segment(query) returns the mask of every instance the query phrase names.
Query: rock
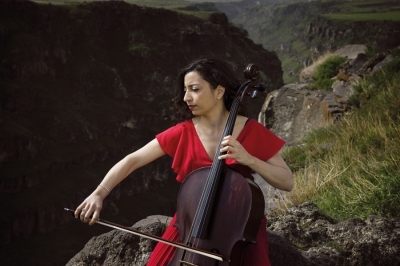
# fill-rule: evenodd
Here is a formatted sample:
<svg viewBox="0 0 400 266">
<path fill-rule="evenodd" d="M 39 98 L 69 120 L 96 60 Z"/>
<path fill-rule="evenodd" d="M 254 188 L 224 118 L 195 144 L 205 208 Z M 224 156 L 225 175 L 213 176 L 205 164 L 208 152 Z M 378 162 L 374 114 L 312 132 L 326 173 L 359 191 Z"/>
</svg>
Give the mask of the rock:
<svg viewBox="0 0 400 266">
<path fill-rule="evenodd" d="M 333 94 L 335 98 L 335 100 L 339 103 L 344 104 L 344 108 L 348 102 L 349 98 L 354 94 L 354 90 L 352 84 L 350 83 L 351 82 L 336 80 L 332 86 Z"/>
<path fill-rule="evenodd" d="M 371 74 L 372 70 L 377 64 L 381 62 L 386 58 L 387 54 L 385 53 L 378 53 L 378 54 L 371 58 L 366 62 L 363 65 L 357 72 L 357 76 L 358 75 L 363 77 L 369 74 Z"/>
<path fill-rule="evenodd" d="M 299 248 L 304 256 L 318 265 L 399 265 L 400 259 L 400 218 L 387 218 L 376 216 L 370 216 L 365 221 L 355 218 L 340 222 L 333 219 L 322 214 L 314 204 L 308 202 L 290 208 L 284 213 L 277 216 L 270 216 L 268 223 L 268 229 L 272 231 L 280 233 L 285 239 L 288 239 Z"/>
<path fill-rule="evenodd" d="M 345 58 L 352 59 L 358 58 L 356 57 L 360 54 L 365 54 L 365 52 L 367 49 L 366 45 L 360 44 L 355 44 L 351 45 L 347 45 L 341 48 L 334 52 L 334 56 L 335 55 Z"/>
<path fill-rule="evenodd" d="M 375 65 L 373 67 L 371 73 L 372 74 L 378 71 L 381 71 L 383 67 L 387 65 L 387 64 L 393 60 L 393 57 L 391 55 L 387 55 L 384 59 Z"/>
<path fill-rule="evenodd" d="M 306 266 L 318 266 L 305 256 L 297 249 L 286 239 L 278 232 L 268 230 L 269 252 L 270 261 L 273 266 L 287 265 Z"/>
<path fill-rule="evenodd" d="M 308 132 L 313 129 L 320 127 L 324 122 L 322 101 L 328 92 L 324 91 L 307 91 L 308 84 L 290 84 L 284 86 L 280 89 L 272 92 L 267 96 L 259 116 L 259 122 L 267 127 L 286 141 L 288 145 L 294 144 Z"/>
<path fill-rule="evenodd" d="M 365 221 L 355 218 L 339 222 L 321 213 L 314 203 L 307 202 L 300 205 L 293 206 L 284 212 L 270 214 L 266 230 L 269 238 L 271 264 L 275 266 L 285 266 L 289 265 L 304 266 L 314 266 L 323 265 L 327 266 L 380 265 L 399 265 L 400 257 L 400 218 L 385 218 L 377 216 L 370 216 Z M 144 265 L 149 257 L 154 246 L 155 242 L 113 229 L 111 232 L 92 238 L 79 253 L 74 256 L 67 264 L 67 266 L 78 265 L 82 266 L 91 265 L 131 265 L 140 266 Z M 160 236 L 169 222 L 171 218 L 164 216 L 151 216 L 137 223 L 132 227 L 144 232 Z"/>
<path fill-rule="evenodd" d="M 324 98 L 321 103 L 322 107 L 323 116 L 326 121 L 337 121 L 342 117 L 346 110 L 346 105 L 338 102 L 335 97 L 334 93 L 328 93 Z"/>
<path fill-rule="evenodd" d="M 80 252 L 75 255 L 66 265 L 70 266 L 99 265 L 145 265 L 156 243 L 157 242 L 143 238 L 142 238 L 132 234 L 118 230 L 114 230 L 91 239 Z M 150 216 L 136 223 L 132 228 L 145 233 L 158 236 L 160 237 L 172 218 L 160 215 L 156 215 L 154 216 Z"/>
<path fill-rule="evenodd" d="M 268 183 L 260 176 L 257 174 L 253 174 L 254 180 L 254 182 L 258 184 L 258 185 L 262 191 L 264 196 L 265 208 L 264 213 L 267 215 L 278 207 L 289 202 L 286 196 L 287 192 L 282 190 L 280 190 L 272 186 Z"/>
<path fill-rule="evenodd" d="M 351 65 L 351 67 L 348 72 L 349 74 L 353 74 L 357 73 L 360 69 L 368 60 L 368 56 L 365 54 L 361 53 L 357 55 L 357 56 L 353 61 Z"/>
</svg>

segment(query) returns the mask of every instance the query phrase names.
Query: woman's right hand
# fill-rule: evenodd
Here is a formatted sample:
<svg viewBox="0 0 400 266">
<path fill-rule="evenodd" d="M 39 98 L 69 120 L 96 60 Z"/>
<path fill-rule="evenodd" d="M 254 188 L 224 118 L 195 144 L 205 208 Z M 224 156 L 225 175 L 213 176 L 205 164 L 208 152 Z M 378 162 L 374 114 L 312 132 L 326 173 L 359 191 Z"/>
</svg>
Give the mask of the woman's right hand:
<svg viewBox="0 0 400 266">
<path fill-rule="evenodd" d="M 93 192 L 93 193 L 82 202 L 76 209 L 74 214 L 75 218 L 79 218 L 82 222 L 87 223 L 91 225 L 95 224 L 98 219 L 99 219 L 100 213 L 102 209 L 103 201 L 106 195 L 105 195 L 104 191 L 97 189 Z"/>
</svg>

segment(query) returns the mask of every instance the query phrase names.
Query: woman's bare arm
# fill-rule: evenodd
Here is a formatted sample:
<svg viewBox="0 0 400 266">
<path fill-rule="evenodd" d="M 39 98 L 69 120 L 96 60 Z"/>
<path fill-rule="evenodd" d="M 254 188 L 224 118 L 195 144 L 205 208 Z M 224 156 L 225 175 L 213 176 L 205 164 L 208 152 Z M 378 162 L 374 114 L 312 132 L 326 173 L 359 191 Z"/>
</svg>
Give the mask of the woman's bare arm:
<svg viewBox="0 0 400 266">
<path fill-rule="evenodd" d="M 75 212 L 75 217 L 78 218 L 80 214 L 81 221 L 88 222 L 91 226 L 99 217 L 103 201 L 110 191 L 127 177 L 131 173 L 135 170 L 166 154 L 162 149 L 157 139 L 154 139 L 140 149 L 128 155 L 112 167 L 101 182 L 99 186 L 79 205 Z M 93 215 L 92 219 L 89 218 Z"/>
<path fill-rule="evenodd" d="M 263 161 L 249 154 L 239 142 L 231 136 L 227 136 L 221 143 L 222 147 L 221 152 L 226 152 L 227 154 L 220 156 L 219 159 L 224 159 L 231 158 L 235 159 L 239 163 L 245 165 L 249 167 L 255 172 L 259 174 L 263 179 L 271 185 L 279 189 L 287 191 L 291 191 L 293 187 L 294 183 L 292 172 L 278 152 L 267 161 Z"/>
</svg>

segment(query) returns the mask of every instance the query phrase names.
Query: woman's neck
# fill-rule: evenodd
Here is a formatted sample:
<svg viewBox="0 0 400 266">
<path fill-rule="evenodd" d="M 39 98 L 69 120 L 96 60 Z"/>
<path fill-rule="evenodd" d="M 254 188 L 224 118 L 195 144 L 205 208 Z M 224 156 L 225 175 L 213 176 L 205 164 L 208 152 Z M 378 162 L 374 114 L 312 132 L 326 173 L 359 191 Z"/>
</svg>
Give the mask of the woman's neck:
<svg viewBox="0 0 400 266">
<path fill-rule="evenodd" d="M 209 133 L 209 134 L 220 133 L 223 131 L 226 125 L 229 116 L 229 112 L 225 109 L 220 115 L 210 116 L 202 116 L 196 117 L 193 119 L 195 126 L 202 130 L 200 131 L 205 131 Z"/>
</svg>

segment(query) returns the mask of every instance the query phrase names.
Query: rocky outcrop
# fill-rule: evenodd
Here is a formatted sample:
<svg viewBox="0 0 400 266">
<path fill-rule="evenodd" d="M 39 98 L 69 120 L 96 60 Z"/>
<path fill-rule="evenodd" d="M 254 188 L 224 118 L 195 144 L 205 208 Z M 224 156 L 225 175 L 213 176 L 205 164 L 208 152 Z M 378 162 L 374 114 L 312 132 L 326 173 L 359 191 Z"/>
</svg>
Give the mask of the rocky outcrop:
<svg viewBox="0 0 400 266">
<path fill-rule="evenodd" d="M 338 44 L 342 41 L 353 44 L 362 43 L 367 43 L 379 47 L 379 51 L 383 51 L 394 48 L 399 45 L 399 41 L 395 36 L 400 33 L 399 26 L 399 22 L 387 20 L 379 21 L 342 21 L 341 23 L 337 23 L 322 16 L 316 16 L 311 19 L 307 28 L 307 33 L 312 52 L 313 52 L 312 56 L 317 56 L 326 51 L 334 51 L 340 48 Z"/>
<path fill-rule="evenodd" d="M 331 91 L 315 90 L 309 90 L 309 86 L 313 81 L 312 77 L 318 67 L 314 66 L 305 69 L 301 74 L 303 83 L 285 85 L 281 88 L 268 94 L 265 101 L 259 116 L 259 122 L 265 125 L 281 137 L 286 140 L 288 145 L 293 145 L 306 135 L 309 131 L 334 122 L 340 120 L 345 113 L 351 110 L 352 106 L 350 102 L 351 96 L 355 94 L 354 86 L 359 82 L 360 78 L 367 76 L 376 71 L 381 71 L 384 66 L 393 59 L 389 52 L 379 53 L 369 60 L 365 54 L 365 45 L 346 45 L 332 54 L 342 57 L 346 59 L 336 76 L 331 77 L 336 81 L 332 84 Z"/>
<path fill-rule="evenodd" d="M 267 97 L 259 116 L 259 122 L 260 122 L 286 141 L 288 145 L 291 145 L 303 137 L 311 130 L 322 126 L 324 122 L 322 101 L 329 92 L 323 91 L 311 91 L 307 90 L 309 84 L 290 84 L 284 86 L 280 89 L 270 93 Z"/>
<path fill-rule="evenodd" d="M 338 222 L 322 214 L 313 203 L 305 203 L 300 205 L 292 207 L 285 212 L 270 216 L 267 227 L 270 247 L 270 258 L 272 265 L 277 266 L 295 265 L 300 266 L 310 266 L 325 265 L 329 266 L 382 265 L 399 265 L 400 257 L 400 218 L 388 219 L 376 216 L 370 216 L 365 221 L 358 219 L 352 219 L 342 222 Z M 155 243 L 121 231 L 113 230 L 113 231 L 91 239 L 80 252 L 73 257 L 67 264 L 68 266 L 77 265 L 132 265 L 139 266 L 144 265 L 150 255 Z M 167 224 L 168 217 L 152 216 L 135 224 L 132 228 L 155 235 L 160 235 Z"/>
<path fill-rule="evenodd" d="M 137 236 L 133 234 L 118 230 L 112 230 L 111 232 L 98 236 L 92 238 L 79 253 L 76 254 L 65 266 L 74 266 L 78 265 L 82 266 L 87 265 L 145 265 L 150 255 L 156 244 L 156 242 Z M 170 217 L 158 215 L 154 215 L 140 221 L 133 225 L 132 229 L 148 234 L 157 236 L 161 236 L 166 227 L 169 223 L 171 219 Z"/>
</svg>

